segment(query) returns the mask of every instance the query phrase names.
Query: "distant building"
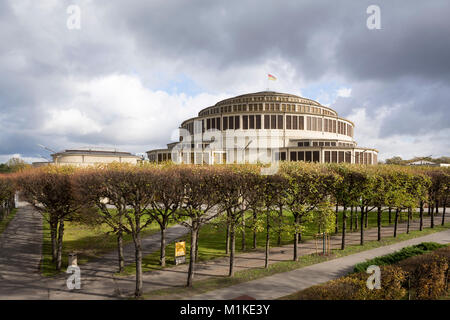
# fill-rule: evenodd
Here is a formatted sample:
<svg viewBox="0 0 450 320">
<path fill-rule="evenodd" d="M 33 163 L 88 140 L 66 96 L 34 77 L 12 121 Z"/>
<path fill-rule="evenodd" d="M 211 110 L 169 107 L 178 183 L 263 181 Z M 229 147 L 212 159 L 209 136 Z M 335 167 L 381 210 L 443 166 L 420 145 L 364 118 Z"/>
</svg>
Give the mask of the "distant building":
<svg viewBox="0 0 450 320">
<path fill-rule="evenodd" d="M 180 125 L 180 141 L 167 144 L 167 148 L 147 151 L 148 159 L 155 162 L 172 161 L 179 163 L 251 163 L 260 162 L 265 163 L 279 160 L 336 163 L 343 162 L 365 164 L 377 164 L 378 150 L 371 148 L 359 147 L 354 139 L 354 123 L 339 116 L 336 111 L 313 100 L 294 95 L 269 91 L 246 94 L 220 101 L 214 105 L 201 110 L 196 117 L 186 120 Z"/>
<path fill-rule="evenodd" d="M 69 149 L 52 154 L 53 162 L 34 162 L 32 166 L 37 167 L 51 164 L 60 165 L 65 165 L 86 166 L 98 164 L 110 163 L 114 162 L 136 164 L 143 160 L 141 157 L 132 154 L 128 152 L 123 152 L 112 149 L 95 148 L 91 149 Z"/>
<path fill-rule="evenodd" d="M 440 165 L 433 162 L 425 160 L 418 160 L 416 161 L 415 161 L 408 163 L 408 165 L 415 166 L 438 166 Z"/>
</svg>

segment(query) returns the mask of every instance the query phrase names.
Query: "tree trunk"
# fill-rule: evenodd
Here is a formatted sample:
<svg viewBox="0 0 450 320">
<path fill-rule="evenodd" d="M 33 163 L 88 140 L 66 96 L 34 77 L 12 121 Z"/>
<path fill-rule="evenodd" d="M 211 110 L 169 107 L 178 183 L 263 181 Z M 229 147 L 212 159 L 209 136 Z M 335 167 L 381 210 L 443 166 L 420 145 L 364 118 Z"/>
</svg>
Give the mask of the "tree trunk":
<svg viewBox="0 0 450 320">
<path fill-rule="evenodd" d="M 389 216 L 389 225 L 392 224 L 392 208 L 390 207 L 388 208 Z"/>
<path fill-rule="evenodd" d="M 367 230 L 368 226 L 368 207 L 366 207 L 365 210 L 365 227 Z"/>
<path fill-rule="evenodd" d="M 380 206 L 378 207 L 377 216 L 377 240 L 380 241 L 381 241 L 381 230 L 382 212 L 382 207 Z"/>
<path fill-rule="evenodd" d="M 166 228 L 164 225 L 160 230 L 161 237 L 160 242 L 160 264 L 163 268 L 166 264 Z"/>
<path fill-rule="evenodd" d="M 281 246 L 282 232 L 281 233 L 282 227 L 282 217 L 283 213 L 282 208 L 284 207 L 280 206 L 279 205 L 279 209 L 278 226 L 278 231 L 277 246 Z"/>
<path fill-rule="evenodd" d="M 355 231 L 358 230 L 358 206 L 355 206 L 355 216 L 354 225 L 354 229 Z"/>
<path fill-rule="evenodd" d="M 51 241 L 52 260 L 53 263 L 55 263 L 57 259 L 57 239 L 58 225 L 57 221 L 50 221 L 50 225 Z"/>
<path fill-rule="evenodd" d="M 257 245 L 257 236 L 255 228 L 253 231 L 253 246 L 252 244 L 253 249 L 256 249 Z M 253 212 L 253 229 L 255 226 L 257 218 L 257 214 L 255 210 Z"/>
<path fill-rule="evenodd" d="M 410 225 L 411 215 L 412 209 L 410 208 L 408 208 L 407 226 L 407 230 L 406 233 L 409 234 L 410 229 Z"/>
<path fill-rule="evenodd" d="M 345 205 L 343 209 L 342 226 L 342 237 L 341 250 L 343 250 L 345 249 L 346 231 L 346 222 L 347 216 L 346 212 L 346 208 Z"/>
<path fill-rule="evenodd" d="M 197 226 L 193 223 L 192 229 L 191 232 L 191 238 L 190 255 L 188 272 L 187 287 L 192 287 L 193 280 L 194 276 L 195 261 L 194 261 L 196 253 L 195 254 L 196 247 L 197 235 L 198 229 L 197 231 Z"/>
<path fill-rule="evenodd" d="M 338 226 L 338 203 L 336 203 L 335 216 L 335 234 L 337 234 L 339 229 Z M 319 232 L 320 234 L 320 231 Z"/>
<path fill-rule="evenodd" d="M 443 201 L 443 211 L 441 225 L 443 226 L 445 224 L 445 220 L 446 206 L 446 201 Z"/>
<path fill-rule="evenodd" d="M 398 236 L 397 235 L 398 220 L 399 218 L 399 210 L 400 209 L 396 208 L 394 222 L 394 237 Z"/>
<path fill-rule="evenodd" d="M 361 213 L 360 218 L 360 245 L 364 245 L 364 208 L 362 205 L 360 209 Z"/>
<path fill-rule="evenodd" d="M 294 215 L 295 226 L 294 239 L 294 250 L 293 261 L 298 261 L 298 242 L 299 234 L 297 231 L 297 227 L 299 223 L 299 217 L 298 215 Z"/>
<path fill-rule="evenodd" d="M 435 215 L 438 215 L 439 213 L 439 202 L 437 198 L 435 201 Z"/>
<path fill-rule="evenodd" d="M 269 260 L 269 255 L 270 237 L 270 211 L 268 210 L 266 214 L 266 235 L 265 254 L 265 268 L 268 268 Z"/>
<path fill-rule="evenodd" d="M 123 272 L 124 268 L 124 261 L 123 242 L 123 232 L 120 228 L 117 234 L 118 253 L 118 255 L 119 273 Z"/>
<path fill-rule="evenodd" d="M 233 222 L 232 221 L 230 228 L 230 250 L 229 269 L 229 275 L 231 278 L 234 274 L 234 270 L 235 250 L 235 227 Z"/>
<path fill-rule="evenodd" d="M 353 229 L 353 221 L 354 217 L 353 210 L 354 210 L 353 206 L 351 206 L 350 215 L 350 230 L 352 233 Z"/>
<path fill-rule="evenodd" d="M 57 255 L 56 268 L 59 272 L 61 270 L 62 264 L 62 249 L 63 245 L 64 225 L 64 220 L 62 217 L 59 222 L 58 233 L 58 242 Z"/>
<path fill-rule="evenodd" d="M 195 257 L 194 262 L 197 263 L 198 261 L 199 245 L 199 238 L 200 230 L 200 226 L 199 226 L 196 234 L 196 238 L 195 245 L 196 245 L 195 250 Z"/>
<path fill-rule="evenodd" d="M 228 254 L 229 254 L 230 242 L 230 222 L 228 221 L 227 220 L 226 236 L 226 248 L 225 253 Z M 229 215 L 228 218 L 229 220 Z"/>
<path fill-rule="evenodd" d="M 419 213 L 420 217 L 419 230 L 422 231 L 423 229 L 423 214 L 424 212 L 423 201 L 420 201 L 420 211 Z"/>
<path fill-rule="evenodd" d="M 242 243 L 241 250 L 244 251 L 246 250 L 246 226 L 245 215 L 245 211 L 242 215 Z"/>
<path fill-rule="evenodd" d="M 434 228 L 434 208 L 432 205 L 431 210 L 431 223 L 430 227 L 433 228 Z"/>
<path fill-rule="evenodd" d="M 142 250 L 141 245 L 140 230 L 136 230 L 135 235 L 133 235 L 135 244 L 135 253 L 136 275 L 136 280 L 135 297 L 139 297 L 141 296 L 143 292 L 142 267 Z M 139 228 L 138 226 L 137 229 Z"/>
</svg>

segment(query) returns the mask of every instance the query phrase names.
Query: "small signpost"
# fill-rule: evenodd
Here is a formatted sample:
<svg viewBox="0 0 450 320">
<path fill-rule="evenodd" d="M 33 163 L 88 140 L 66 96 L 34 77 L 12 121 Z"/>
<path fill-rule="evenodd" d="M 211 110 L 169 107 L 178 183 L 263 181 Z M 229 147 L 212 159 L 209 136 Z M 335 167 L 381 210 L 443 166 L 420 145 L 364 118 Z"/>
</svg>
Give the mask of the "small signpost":
<svg viewBox="0 0 450 320">
<path fill-rule="evenodd" d="M 331 252 L 330 236 L 328 233 L 322 232 L 324 233 L 319 233 L 314 235 L 315 240 L 316 250 L 316 254 L 318 254 L 319 256 L 318 243 L 318 239 L 322 238 L 322 252 L 319 254 L 323 255 L 329 255 Z"/>
<path fill-rule="evenodd" d="M 175 265 L 176 265 L 187 262 L 186 261 L 186 248 L 185 241 L 179 241 L 175 243 Z"/>
</svg>

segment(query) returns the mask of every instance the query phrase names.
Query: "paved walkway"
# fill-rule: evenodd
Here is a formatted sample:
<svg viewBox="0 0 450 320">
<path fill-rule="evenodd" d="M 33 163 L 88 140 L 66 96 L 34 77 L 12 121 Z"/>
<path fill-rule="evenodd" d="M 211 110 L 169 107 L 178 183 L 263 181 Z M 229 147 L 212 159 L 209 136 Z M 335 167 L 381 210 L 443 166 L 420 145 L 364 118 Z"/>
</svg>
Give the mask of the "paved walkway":
<svg viewBox="0 0 450 320">
<path fill-rule="evenodd" d="M 0 299 L 39 299 L 44 298 L 47 294 L 47 290 L 41 286 L 39 268 L 41 258 L 42 236 L 42 216 L 34 210 L 31 206 L 24 203 L 19 203 L 19 207 L 15 216 L 6 229 L 0 236 Z"/>
<path fill-rule="evenodd" d="M 226 300 L 233 299 L 240 296 L 248 296 L 260 300 L 276 299 L 294 293 L 312 286 L 332 280 L 342 276 L 353 270 L 354 265 L 375 257 L 391 253 L 407 246 L 430 241 L 447 244 L 450 243 L 450 229 L 442 232 L 432 234 L 404 241 L 394 244 L 358 253 L 298 269 L 288 272 L 281 273 L 221 289 L 215 290 L 189 298 L 193 300 L 199 299 L 204 300 Z"/>
</svg>

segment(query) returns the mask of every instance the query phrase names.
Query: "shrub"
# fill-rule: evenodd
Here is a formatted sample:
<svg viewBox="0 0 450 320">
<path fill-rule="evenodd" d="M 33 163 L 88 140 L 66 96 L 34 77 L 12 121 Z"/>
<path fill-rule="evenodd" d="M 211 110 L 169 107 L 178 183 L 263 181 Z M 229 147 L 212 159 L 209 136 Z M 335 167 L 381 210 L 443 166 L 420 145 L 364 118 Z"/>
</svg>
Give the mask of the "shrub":
<svg viewBox="0 0 450 320">
<path fill-rule="evenodd" d="M 447 246 L 432 242 L 425 242 L 417 245 L 409 246 L 402 249 L 396 252 L 386 255 L 378 257 L 355 265 L 353 272 L 365 272 L 370 265 L 375 265 L 379 266 L 386 265 L 390 265 L 414 256 L 422 255 L 422 254 Z"/>
<path fill-rule="evenodd" d="M 299 300 L 396 300 L 403 299 L 407 293 L 406 289 L 402 286 L 406 279 L 406 273 L 401 268 L 394 266 L 385 266 L 381 268 L 381 289 L 375 289 L 371 290 L 367 288 L 366 282 L 370 274 L 363 272 L 357 273 L 328 282 L 322 285 L 314 286 L 299 292 L 298 297 Z"/>
</svg>

